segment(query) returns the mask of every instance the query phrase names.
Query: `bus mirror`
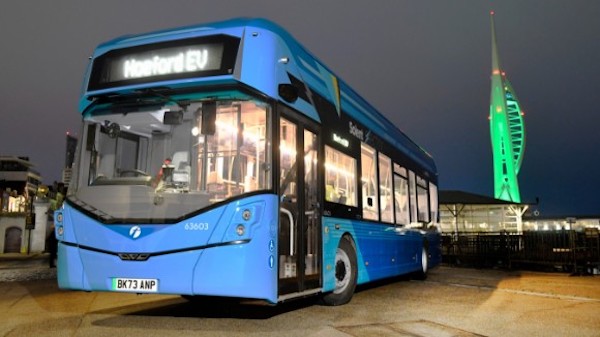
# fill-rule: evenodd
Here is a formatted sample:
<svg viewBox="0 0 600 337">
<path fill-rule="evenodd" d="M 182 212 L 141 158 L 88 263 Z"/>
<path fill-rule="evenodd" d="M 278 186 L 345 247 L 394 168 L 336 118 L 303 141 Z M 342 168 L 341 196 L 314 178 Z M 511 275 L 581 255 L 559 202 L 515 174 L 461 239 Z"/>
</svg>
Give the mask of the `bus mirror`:
<svg viewBox="0 0 600 337">
<path fill-rule="evenodd" d="M 212 101 L 207 102 L 202 102 L 202 115 L 201 134 L 206 135 L 214 135 L 216 131 L 216 117 L 217 111 L 216 106 L 217 108 L 216 102 Z"/>
<path fill-rule="evenodd" d="M 299 96 L 298 89 L 294 86 L 291 84 L 279 84 L 278 88 L 278 92 L 279 94 L 286 102 L 291 103 L 295 102 L 298 98 Z"/>
<path fill-rule="evenodd" d="M 163 119 L 163 123 L 166 125 L 179 125 L 183 123 L 183 111 L 165 111 Z"/>
</svg>

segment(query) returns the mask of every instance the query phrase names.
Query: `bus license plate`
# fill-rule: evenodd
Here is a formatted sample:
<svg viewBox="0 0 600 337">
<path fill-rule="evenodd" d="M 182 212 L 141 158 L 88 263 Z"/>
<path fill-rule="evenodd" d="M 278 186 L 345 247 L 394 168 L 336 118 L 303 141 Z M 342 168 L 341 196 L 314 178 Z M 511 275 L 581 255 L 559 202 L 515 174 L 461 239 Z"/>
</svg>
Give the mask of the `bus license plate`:
<svg viewBox="0 0 600 337">
<path fill-rule="evenodd" d="M 124 278 L 112 278 L 112 290 L 115 291 L 143 292 L 147 292 L 149 293 L 158 291 L 158 279 L 146 279 Z"/>
</svg>

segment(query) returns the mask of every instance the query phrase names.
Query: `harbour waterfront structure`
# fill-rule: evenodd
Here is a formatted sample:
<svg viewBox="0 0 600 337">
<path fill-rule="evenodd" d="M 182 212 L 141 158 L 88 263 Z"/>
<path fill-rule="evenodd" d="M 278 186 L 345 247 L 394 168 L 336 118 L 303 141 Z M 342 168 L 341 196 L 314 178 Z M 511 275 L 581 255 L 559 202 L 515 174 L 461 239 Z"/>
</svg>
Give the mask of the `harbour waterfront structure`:
<svg viewBox="0 0 600 337">
<path fill-rule="evenodd" d="M 494 12 L 491 12 L 492 56 L 492 66 L 489 121 L 493 156 L 494 186 L 494 197 L 498 199 L 519 203 L 521 199 L 517 176 L 521 167 L 525 146 L 525 131 L 523 113 L 514 90 L 501 66 L 498 54 L 494 20 Z"/>
<path fill-rule="evenodd" d="M 440 210 L 440 223 L 444 233 L 483 232 L 493 232 L 504 231 L 516 233 L 521 233 L 528 228 L 524 228 L 523 217 L 530 208 L 529 204 L 513 202 L 462 191 L 447 191 L 439 190 Z"/>
<path fill-rule="evenodd" d="M 517 203 L 463 191 L 451 190 L 439 190 L 440 214 L 440 224 L 444 234 L 504 232 L 520 234 L 526 231 L 545 231 L 570 230 L 583 231 L 588 228 L 600 229 L 600 214 L 578 215 L 574 214 L 556 215 L 541 215 L 536 207 L 537 201 L 533 203 Z"/>
</svg>

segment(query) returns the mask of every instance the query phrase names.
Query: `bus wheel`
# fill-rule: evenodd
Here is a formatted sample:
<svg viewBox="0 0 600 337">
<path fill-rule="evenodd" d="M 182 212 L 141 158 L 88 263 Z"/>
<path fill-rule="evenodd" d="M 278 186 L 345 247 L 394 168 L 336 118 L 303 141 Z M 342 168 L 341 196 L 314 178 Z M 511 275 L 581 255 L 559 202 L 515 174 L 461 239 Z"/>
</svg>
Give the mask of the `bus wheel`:
<svg viewBox="0 0 600 337">
<path fill-rule="evenodd" d="M 429 260 L 428 251 L 426 247 L 424 247 L 426 246 L 422 247 L 421 262 L 421 269 L 415 273 L 415 274 L 414 278 L 418 280 L 424 280 L 427 278 L 427 274 L 429 265 Z"/>
<path fill-rule="evenodd" d="M 357 265 L 356 250 L 353 244 L 348 237 L 343 237 L 340 241 L 339 247 L 337 249 L 335 259 L 335 289 L 330 293 L 324 295 L 322 299 L 325 304 L 333 306 L 349 303 L 355 291 L 357 280 Z"/>
</svg>

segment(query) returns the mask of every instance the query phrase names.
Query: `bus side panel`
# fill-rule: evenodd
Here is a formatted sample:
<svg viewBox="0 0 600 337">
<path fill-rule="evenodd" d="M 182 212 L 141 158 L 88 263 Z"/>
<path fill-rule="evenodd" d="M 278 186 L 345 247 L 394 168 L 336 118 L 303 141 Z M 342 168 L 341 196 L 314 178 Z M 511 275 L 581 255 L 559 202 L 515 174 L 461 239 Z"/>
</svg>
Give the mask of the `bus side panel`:
<svg viewBox="0 0 600 337">
<path fill-rule="evenodd" d="M 430 256 L 429 267 L 432 268 L 438 265 L 442 262 L 442 256 L 441 235 L 438 231 L 430 231 L 426 233 L 426 237 L 429 244 L 429 254 Z"/>
<path fill-rule="evenodd" d="M 341 238 L 346 233 L 352 237 L 356 247 L 358 276 L 357 283 L 361 284 L 384 278 L 413 272 L 420 268 L 420 256 L 423 243 L 423 237 L 418 231 L 402 229 L 393 225 L 372 223 L 323 217 L 323 263 L 324 267 L 323 282 L 323 292 L 332 291 L 335 287 L 335 254 Z"/>
</svg>

